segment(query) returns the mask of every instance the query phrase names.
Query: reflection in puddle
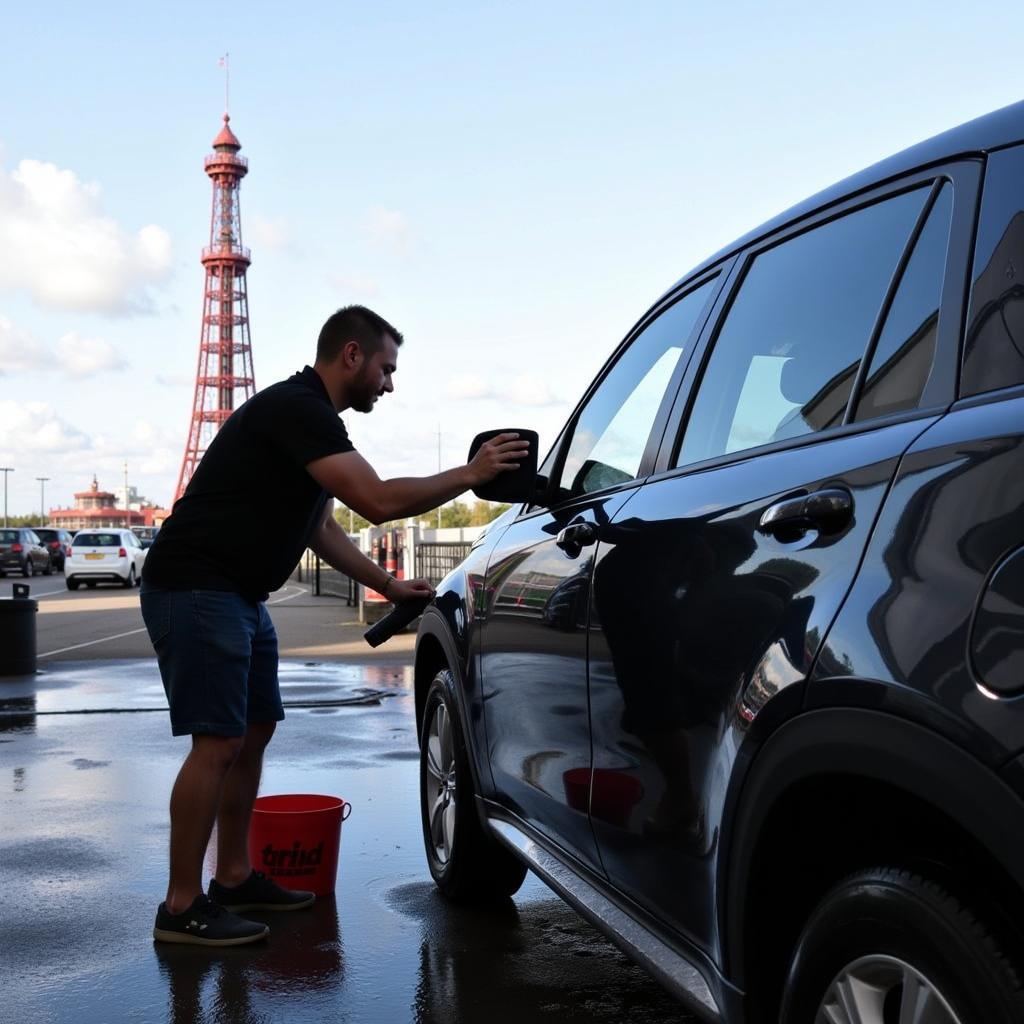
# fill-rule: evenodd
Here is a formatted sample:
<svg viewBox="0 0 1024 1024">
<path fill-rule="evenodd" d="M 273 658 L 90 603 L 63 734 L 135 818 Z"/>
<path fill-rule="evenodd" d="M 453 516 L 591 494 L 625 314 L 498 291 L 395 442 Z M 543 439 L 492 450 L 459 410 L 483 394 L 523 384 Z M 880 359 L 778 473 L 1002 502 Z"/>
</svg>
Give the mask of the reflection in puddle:
<svg viewBox="0 0 1024 1024">
<path fill-rule="evenodd" d="M 253 996 L 282 996 L 300 1003 L 304 996 L 329 993 L 344 986 L 344 958 L 335 901 L 322 898 L 311 910 L 284 914 L 248 915 L 271 924 L 271 938 L 266 942 L 222 949 L 169 943 L 153 943 L 161 975 L 168 988 L 168 1021 L 177 1024 L 227 1020 L 241 1024 L 254 1024 L 278 1017 L 267 1014 L 266 1002 Z"/>
</svg>

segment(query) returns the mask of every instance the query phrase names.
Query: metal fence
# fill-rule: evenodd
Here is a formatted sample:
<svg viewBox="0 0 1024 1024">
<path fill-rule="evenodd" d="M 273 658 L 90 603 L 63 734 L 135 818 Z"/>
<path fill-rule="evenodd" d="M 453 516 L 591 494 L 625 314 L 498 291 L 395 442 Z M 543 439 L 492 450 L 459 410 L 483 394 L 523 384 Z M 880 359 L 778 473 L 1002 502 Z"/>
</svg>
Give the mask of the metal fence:
<svg viewBox="0 0 1024 1024">
<path fill-rule="evenodd" d="M 457 542 L 455 543 L 420 543 L 416 545 L 415 553 L 416 569 L 415 573 L 416 577 L 427 579 L 432 585 L 436 585 L 467 556 L 471 547 L 471 542 Z"/>
<path fill-rule="evenodd" d="M 358 584 L 348 576 L 334 569 L 320 559 L 311 551 L 307 550 L 291 577 L 294 581 L 309 583 L 313 595 L 338 597 L 345 600 L 349 607 L 358 605 Z M 450 542 L 446 543 L 418 543 L 415 547 L 415 577 L 426 579 L 435 586 L 466 557 L 471 547 L 471 542 Z"/>
<path fill-rule="evenodd" d="M 350 608 L 358 604 L 358 584 L 348 576 L 332 568 L 311 551 L 307 550 L 291 577 L 298 582 L 305 582 L 310 584 L 311 591 L 314 596 L 330 596 L 344 599 Z"/>
</svg>

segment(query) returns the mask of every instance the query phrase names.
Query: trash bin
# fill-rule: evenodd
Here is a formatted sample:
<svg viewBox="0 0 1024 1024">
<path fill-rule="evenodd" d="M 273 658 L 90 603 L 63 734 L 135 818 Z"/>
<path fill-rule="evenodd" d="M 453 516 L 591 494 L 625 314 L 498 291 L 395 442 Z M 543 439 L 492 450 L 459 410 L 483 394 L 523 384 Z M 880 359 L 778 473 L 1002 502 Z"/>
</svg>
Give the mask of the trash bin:
<svg viewBox="0 0 1024 1024">
<path fill-rule="evenodd" d="M 13 587 L 14 597 L 0 599 L 0 676 L 35 674 L 37 666 L 36 635 L 36 616 L 38 601 L 28 596 L 30 591 L 29 585 L 16 583 Z"/>
</svg>

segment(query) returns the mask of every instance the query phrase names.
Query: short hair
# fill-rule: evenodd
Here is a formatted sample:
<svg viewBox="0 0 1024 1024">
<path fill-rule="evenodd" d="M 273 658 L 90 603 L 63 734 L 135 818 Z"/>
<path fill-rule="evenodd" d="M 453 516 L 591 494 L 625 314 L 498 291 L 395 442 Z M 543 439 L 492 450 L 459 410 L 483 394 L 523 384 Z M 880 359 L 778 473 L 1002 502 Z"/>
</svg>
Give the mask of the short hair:
<svg viewBox="0 0 1024 1024">
<path fill-rule="evenodd" d="M 392 337 L 398 346 L 404 341 L 402 334 L 376 313 L 361 305 L 349 305 L 338 310 L 326 320 L 318 337 L 316 357 L 318 361 L 329 362 L 335 359 L 348 341 L 356 341 L 365 355 L 370 356 L 382 348 L 384 335 Z"/>
</svg>

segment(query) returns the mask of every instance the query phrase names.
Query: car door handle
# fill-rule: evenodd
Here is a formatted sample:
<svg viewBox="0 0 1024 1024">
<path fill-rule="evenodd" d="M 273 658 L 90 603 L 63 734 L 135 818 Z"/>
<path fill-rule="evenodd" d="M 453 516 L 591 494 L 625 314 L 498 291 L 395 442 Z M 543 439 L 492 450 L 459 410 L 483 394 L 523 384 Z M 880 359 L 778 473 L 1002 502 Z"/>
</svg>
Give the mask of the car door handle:
<svg viewBox="0 0 1024 1024">
<path fill-rule="evenodd" d="M 761 516 L 758 527 L 760 532 L 768 534 L 801 530 L 817 529 L 824 533 L 836 532 L 841 529 L 851 520 L 853 512 L 853 495 L 845 488 L 828 488 L 778 502 L 768 507 Z"/>
<path fill-rule="evenodd" d="M 597 539 L 597 532 L 593 524 L 586 522 L 576 522 L 562 529 L 557 535 L 555 543 L 561 549 L 574 557 L 580 553 L 582 548 L 594 544 Z"/>
</svg>

